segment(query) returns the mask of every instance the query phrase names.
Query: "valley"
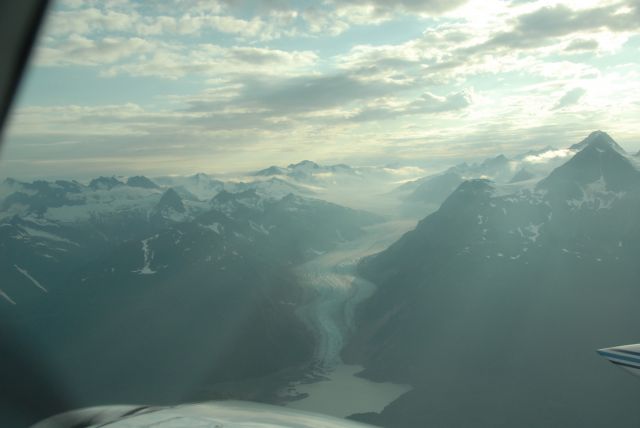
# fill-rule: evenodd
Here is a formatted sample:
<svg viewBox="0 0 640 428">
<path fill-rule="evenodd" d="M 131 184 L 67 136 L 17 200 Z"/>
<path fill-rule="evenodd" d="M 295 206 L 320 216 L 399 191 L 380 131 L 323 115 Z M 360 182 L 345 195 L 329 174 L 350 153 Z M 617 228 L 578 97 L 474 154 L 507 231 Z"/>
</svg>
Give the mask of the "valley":
<svg viewBox="0 0 640 428">
<path fill-rule="evenodd" d="M 299 308 L 297 312 L 316 336 L 316 349 L 314 355 L 314 362 L 320 370 L 327 370 L 341 363 L 340 352 L 354 329 L 354 317 L 357 306 L 375 292 L 375 286 L 370 282 L 357 276 L 357 265 L 362 258 L 381 251 L 414 226 L 416 222 L 409 220 L 387 222 L 364 228 L 365 235 L 355 240 L 341 243 L 335 248 L 297 267 L 295 271 L 300 284 L 309 295 L 310 302 Z"/>
<path fill-rule="evenodd" d="M 515 426 L 523 415 L 536 426 L 599 426 L 612 419 L 621 426 L 637 426 L 640 415 L 624 410 L 631 406 L 636 380 L 616 377 L 594 352 L 598 347 L 636 341 L 637 254 L 640 249 L 640 171 L 638 161 L 605 133 L 598 131 L 565 149 L 542 149 L 507 158 L 501 155 L 471 164 L 463 163 L 431 175 L 398 179 L 401 170 L 301 162 L 284 167 L 273 166 L 226 182 L 205 174 L 182 177 L 100 177 L 85 183 L 69 180 L 23 182 L 7 178 L 0 186 L 0 315 L 4 324 L 38 348 L 53 373 L 64 380 L 72 407 L 129 402 L 163 404 L 232 399 L 265 402 L 389 427 L 438 426 Z M 509 403 L 495 422 L 496 403 Z"/>
<path fill-rule="evenodd" d="M 342 362 L 341 351 L 355 330 L 355 315 L 359 304 L 375 292 L 375 286 L 370 282 L 358 276 L 356 268 L 362 258 L 381 251 L 416 224 L 410 220 L 387 222 L 365 228 L 365 236 L 356 240 L 340 244 L 337 248 L 306 263 L 296 269 L 300 284 L 310 296 L 308 302 L 296 311 L 314 335 L 316 345 L 311 373 L 307 374 L 304 381 L 295 382 L 287 387 L 288 393 L 302 394 L 306 397 L 289 402 L 287 406 L 301 410 L 316 411 L 339 417 L 345 417 L 355 413 L 378 412 L 411 388 L 406 385 L 371 382 L 356 375 L 362 368 L 356 365 L 347 365 Z"/>
</svg>

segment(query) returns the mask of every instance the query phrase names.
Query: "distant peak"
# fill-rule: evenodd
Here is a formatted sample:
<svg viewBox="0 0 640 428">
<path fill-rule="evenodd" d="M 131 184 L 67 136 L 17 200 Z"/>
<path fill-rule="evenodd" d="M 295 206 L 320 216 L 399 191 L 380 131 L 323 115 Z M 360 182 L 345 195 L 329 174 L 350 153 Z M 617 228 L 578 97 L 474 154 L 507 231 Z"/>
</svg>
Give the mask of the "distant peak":
<svg viewBox="0 0 640 428">
<path fill-rule="evenodd" d="M 442 209 L 446 210 L 451 209 L 458 209 L 462 207 L 467 207 L 471 204 L 482 203 L 481 201 L 487 201 L 494 193 L 494 187 L 492 181 L 485 179 L 472 179 L 462 182 L 457 188 L 442 204 Z"/>
<path fill-rule="evenodd" d="M 469 179 L 471 180 L 464 181 L 459 187 L 457 191 L 462 192 L 470 192 L 475 193 L 480 192 L 493 191 L 493 181 L 486 179 Z"/>
<path fill-rule="evenodd" d="M 505 155 L 501 154 L 491 159 L 497 162 L 504 162 L 508 161 L 508 159 Z"/>
<path fill-rule="evenodd" d="M 210 178 L 208 174 L 200 172 L 200 173 L 193 174 L 190 178 L 197 181 L 208 180 L 206 179 Z"/>
<path fill-rule="evenodd" d="M 19 181 L 10 177 L 7 177 L 3 182 L 4 184 L 11 185 L 18 184 L 19 182 Z"/>
<path fill-rule="evenodd" d="M 528 180 L 535 177 L 535 175 L 527 170 L 526 168 L 522 168 L 514 175 L 510 181 L 510 183 L 516 183 Z"/>
<path fill-rule="evenodd" d="M 179 212 L 184 212 L 185 208 L 183 204 L 182 199 L 177 192 L 172 188 L 170 188 L 165 191 L 157 205 L 157 209 L 162 210 L 169 208 Z"/>
<path fill-rule="evenodd" d="M 503 168 L 509 164 L 509 159 L 504 155 L 499 155 L 492 158 L 488 158 L 484 160 L 480 166 L 492 174 Z"/>
<path fill-rule="evenodd" d="M 508 163 L 509 159 L 505 156 L 502 154 L 492 158 L 488 158 L 483 161 L 482 164 L 485 167 L 500 167 Z"/>
<path fill-rule="evenodd" d="M 135 187 L 144 188 L 155 189 L 159 187 L 156 184 L 148 178 L 144 176 L 134 176 L 128 178 L 126 184 L 131 187 Z"/>
<path fill-rule="evenodd" d="M 621 153 L 625 153 L 625 150 L 620 146 L 604 131 L 599 130 L 593 132 L 589 134 L 589 136 L 580 142 L 571 146 L 570 149 L 579 151 L 588 148 L 593 148 L 601 150 L 609 150 L 613 149 Z"/>
<path fill-rule="evenodd" d="M 268 168 L 257 171 L 254 175 L 259 176 L 267 176 L 278 175 L 282 175 L 286 174 L 286 170 L 280 167 L 273 165 L 269 167 Z"/>
<path fill-rule="evenodd" d="M 450 197 L 456 196 L 465 198 L 472 197 L 474 198 L 481 195 L 488 195 L 493 193 L 494 189 L 493 182 L 487 179 L 471 179 L 465 181 L 460 184 Z"/>
<path fill-rule="evenodd" d="M 281 199 L 282 202 L 296 202 L 305 200 L 306 199 L 298 195 L 296 195 L 292 193 L 289 193 L 284 196 Z"/>
<path fill-rule="evenodd" d="M 179 196 L 177 192 L 174 188 L 169 188 L 164 192 L 163 196 L 166 195 L 168 195 L 168 197 L 179 197 Z"/>
<path fill-rule="evenodd" d="M 109 177 L 102 176 L 91 180 L 89 187 L 95 190 L 101 189 L 105 190 L 109 190 L 115 187 L 120 186 L 125 184 L 113 176 Z"/>
<path fill-rule="evenodd" d="M 607 133 L 601 131 L 591 132 L 588 137 L 570 148 L 578 151 L 569 161 L 554 170 L 544 179 L 538 183 L 537 188 L 552 191 L 556 194 L 565 197 L 577 198 L 583 195 L 585 186 L 600 180 L 604 183 L 606 191 L 627 191 L 633 189 L 637 189 L 640 184 L 640 174 L 625 152 Z"/>
<path fill-rule="evenodd" d="M 318 169 L 319 165 L 312 161 L 308 160 L 304 160 L 296 164 L 291 164 L 287 167 L 291 169 L 302 168 L 307 168 Z"/>
</svg>

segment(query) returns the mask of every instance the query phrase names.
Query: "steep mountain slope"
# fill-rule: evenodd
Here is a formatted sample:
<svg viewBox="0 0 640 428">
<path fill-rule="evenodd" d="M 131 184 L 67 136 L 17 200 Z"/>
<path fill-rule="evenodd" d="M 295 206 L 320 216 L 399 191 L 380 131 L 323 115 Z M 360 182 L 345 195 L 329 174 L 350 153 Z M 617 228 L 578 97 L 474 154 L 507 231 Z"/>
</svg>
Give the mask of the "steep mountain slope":
<svg viewBox="0 0 640 428">
<path fill-rule="evenodd" d="M 636 304 L 640 296 L 640 269 L 637 257 L 640 250 L 640 175 L 624 152 L 604 133 L 593 133 L 572 159 L 555 170 L 534 189 L 504 195 L 489 180 L 466 181 L 432 214 L 385 251 L 362 261 L 359 272 L 380 287 L 377 293 L 362 307 L 359 332 L 343 355 L 349 361 L 365 364 L 364 377 L 412 384 L 416 388 L 386 408 L 382 415 L 362 415 L 358 418 L 385 426 L 513 427 L 620 426 L 631 427 L 640 425 L 640 413 L 634 403 L 639 386 L 636 380 L 614 370 L 598 358 L 594 350 L 611 344 L 637 342 L 639 317 Z"/>
<path fill-rule="evenodd" d="M 168 188 L 162 195 L 162 196 L 158 202 L 153 208 L 152 215 L 158 219 L 167 219 L 175 221 L 183 221 L 189 217 L 189 215 L 181 197 L 173 188 Z"/>
</svg>

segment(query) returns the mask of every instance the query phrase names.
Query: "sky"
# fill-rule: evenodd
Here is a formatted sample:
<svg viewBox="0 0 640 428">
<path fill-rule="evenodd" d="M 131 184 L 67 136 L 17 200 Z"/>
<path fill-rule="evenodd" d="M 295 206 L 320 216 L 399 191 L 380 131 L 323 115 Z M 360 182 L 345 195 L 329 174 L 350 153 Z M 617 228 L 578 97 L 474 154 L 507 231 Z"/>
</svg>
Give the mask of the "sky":
<svg viewBox="0 0 640 428">
<path fill-rule="evenodd" d="M 354 165 L 416 165 L 431 168 L 503 153 L 511 155 L 546 146 L 563 147 L 576 143 L 596 128 L 606 131 L 630 152 L 640 150 L 640 0 L 289 0 L 147 0 L 59 0 L 51 7 L 5 134 L 0 167 L 1 176 L 25 177 L 150 174 L 228 173 L 309 159 L 324 163 L 342 162 Z"/>
</svg>

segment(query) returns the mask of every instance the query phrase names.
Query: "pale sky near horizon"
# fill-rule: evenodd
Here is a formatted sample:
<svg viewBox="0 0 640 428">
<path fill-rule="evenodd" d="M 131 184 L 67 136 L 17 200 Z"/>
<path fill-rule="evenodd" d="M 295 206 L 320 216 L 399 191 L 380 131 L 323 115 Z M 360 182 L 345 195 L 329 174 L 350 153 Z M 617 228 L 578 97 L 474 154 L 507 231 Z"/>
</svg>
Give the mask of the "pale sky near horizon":
<svg viewBox="0 0 640 428">
<path fill-rule="evenodd" d="M 630 152 L 640 148 L 640 0 L 330 0 L 312 1 L 264 0 L 149 0 L 60 0 L 52 6 L 5 136 L 0 167 L 0 176 L 74 176 L 124 174 L 186 174 L 200 171 L 212 174 L 292 163 L 305 159 L 326 163 L 342 162 L 357 165 L 387 164 L 433 166 L 504 153 L 508 155 L 546 146 L 564 147 L 576 143 L 593 130 L 604 129 Z"/>
</svg>

